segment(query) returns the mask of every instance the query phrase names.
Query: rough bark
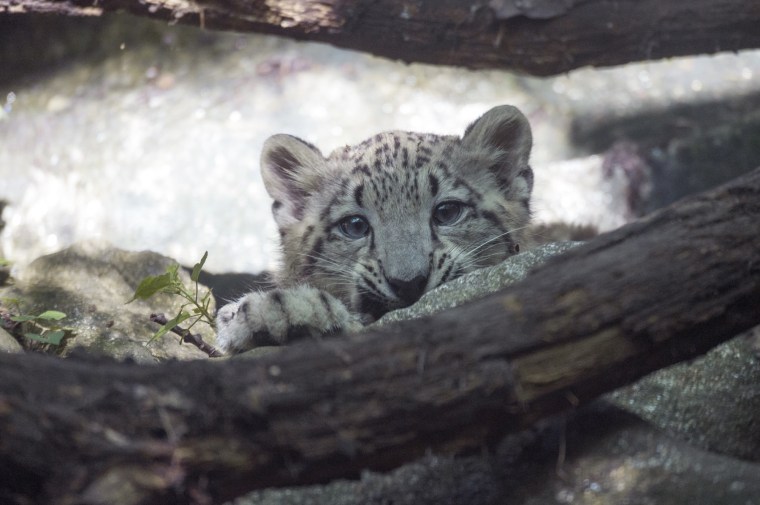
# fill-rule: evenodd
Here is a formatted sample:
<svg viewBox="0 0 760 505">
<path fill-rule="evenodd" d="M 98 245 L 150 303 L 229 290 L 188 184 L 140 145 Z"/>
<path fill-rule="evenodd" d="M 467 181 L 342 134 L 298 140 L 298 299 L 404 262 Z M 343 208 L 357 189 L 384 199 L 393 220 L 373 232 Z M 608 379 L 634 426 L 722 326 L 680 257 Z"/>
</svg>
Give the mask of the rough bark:
<svg viewBox="0 0 760 505">
<path fill-rule="evenodd" d="M 455 65 L 476 68 L 503 68 L 538 75 L 553 75 L 586 65 L 605 66 L 650 59 L 760 47 L 760 3 L 735 0 L 438 0 L 252 0 L 110 0 L 106 2 L 87 0 L 0 0 L 0 12 L 35 12 L 91 16 L 119 10 L 139 15 L 213 29 L 269 33 L 301 39 L 320 41 L 405 61 Z"/>
<path fill-rule="evenodd" d="M 428 449 L 452 452 L 484 447 L 508 432 L 521 429 L 540 417 L 573 407 L 661 367 L 697 355 L 760 322 L 760 262 L 758 236 L 760 217 L 760 169 L 716 190 L 686 200 L 593 241 L 545 265 L 521 283 L 490 297 L 430 318 L 394 325 L 365 335 L 303 343 L 257 360 L 179 362 L 156 366 L 55 358 L 39 355 L 0 355 L 0 502 L 25 499 L 25 503 L 217 503 L 255 488 L 311 483 L 354 474 L 365 468 L 388 469 L 416 458 Z"/>
</svg>

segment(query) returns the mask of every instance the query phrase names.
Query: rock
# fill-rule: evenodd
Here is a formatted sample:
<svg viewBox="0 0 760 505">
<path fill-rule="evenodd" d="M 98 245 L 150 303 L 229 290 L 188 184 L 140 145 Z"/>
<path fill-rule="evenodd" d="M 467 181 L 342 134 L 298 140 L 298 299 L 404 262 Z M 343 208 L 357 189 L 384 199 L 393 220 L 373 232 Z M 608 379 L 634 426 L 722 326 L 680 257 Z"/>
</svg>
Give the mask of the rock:
<svg viewBox="0 0 760 505">
<path fill-rule="evenodd" d="M 497 291 L 502 288 L 524 279 L 531 270 L 543 263 L 550 257 L 564 252 L 580 244 L 579 242 L 566 242 L 546 244 L 511 257 L 497 265 L 470 273 L 445 284 L 425 294 L 413 306 L 388 313 L 371 326 L 375 327 L 402 320 L 412 319 L 429 315 L 454 307 Z"/>
<path fill-rule="evenodd" d="M 760 465 L 708 452 L 671 438 L 639 419 L 600 401 L 580 409 L 575 415 L 558 417 L 540 424 L 535 429 L 508 437 L 493 455 L 450 458 L 430 455 L 386 474 L 365 471 L 357 481 L 337 481 L 323 486 L 259 491 L 235 500 L 235 505 L 459 505 L 492 505 L 496 504 L 527 505 L 566 503 L 581 505 L 617 505 L 623 503 L 656 503 L 660 505 L 704 504 L 743 505 L 754 503 L 760 494 Z"/>
<path fill-rule="evenodd" d="M 19 352 L 23 352 L 23 348 L 13 336 L 6 331 L 0 327 L 0 352 L 12 353 Z"/>
<path fill-rule="evenodd" d="M 151 313 L 164 313 L 171 319 L 179 310 L 182 299 L 166 294 L 159 294 L 147 301 L 137 301 L 127 304 L 141 280 L 146 276 L 162 274 L 175 261 L 153 252 L 129 252 L 105 245 L 93 243 L 86 243 L 72 246 L 59 252 L 37 259 L 21 272 L 15 286 L 4 289 L 0 296 L 17 298 L 22 301 L 24 313 L 37 314 L 47 310 L 63 311 L 68 317 L 60 323 L 73 328 L 75 336 L 66 338 L 54 352 L 64 357 L 75 349 L 82 348 L 91 353 L 107 355 L 119 360 L 130 359 L 143 363 L 152 363 L 172 359 L 195 359 L 208 357 L 194 346 L 179 343 L 179 337 L 171 333 L 154 342 L 148 343 L 158 327 L 148 319 Z M 214 344 L 213 333 L 206 325 L 198 324 L 192 330 L 201 334 L 205 342 Z M 180 269 L 181 277 L 187 286 L 192 285 L 188 275 Z M 205 287 L 200 291 L 201 297 L 206 291 Z"/>
<path fill-rule="evenodd" d="M 760 338 L 760 327 L 715 348 L 704 356 L 691 362 L 678 364 L 650 375 L 634 384 L 617 391 L 610 396 L 614 403 L 665 430 L 703 448 L 745 459 L 760 462 L 760 359 L 754 345 Z"/>
</svg>

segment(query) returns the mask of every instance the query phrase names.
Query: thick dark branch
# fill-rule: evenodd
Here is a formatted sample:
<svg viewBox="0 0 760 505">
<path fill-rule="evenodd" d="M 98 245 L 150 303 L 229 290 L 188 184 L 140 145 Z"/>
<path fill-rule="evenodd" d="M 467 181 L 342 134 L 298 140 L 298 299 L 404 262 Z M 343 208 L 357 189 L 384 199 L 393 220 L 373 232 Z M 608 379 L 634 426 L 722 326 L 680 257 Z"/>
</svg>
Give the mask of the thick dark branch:
<svg viewBox="0 0 760 505">
<path fill-rule="evenodd" d="M 760 323 L 760 267 L 757 232 L 760 219 L 760 169 L 717 190 L 687 200 L 595 240 L 547 264 L 523 282 L 500 293 L 430 318 L 398 324 L 361 336 L 304 343 L 256 360 L 200 361 L 151 366 L 62 360 L 40 355 L 0 355 L 0 470 L 7 487 L 0 490 L 0 501 L 22 495 L 36 503 L 186 503 L 203 496 L 216 503 L 254 488 L 309 483 L 355 474 L 363 468 L 390 468 L 416 458 L 426 450 L 451 451 L 481 447 L 503 434 L 527 426 L 539 417 L 572 407 L 666 365 L 692 357 Z"/>
<path fill-rule="evenodd" d="M 553 75 L 586 65 L 602 66 L 669 57 L 760 47 L 760 3 L 737 0 L 577 0 L 573 1 L 541 0 L 522 1 L 516 0 L 355 0 L 195 0 L 110 0 L 104 3 L 85 0 L 0 0 L 0 12 L 40 12 L 90 16 L 116 10 L 213 29 L 269 33 L 301 39 L 328 42 L 337 46 L 360 50 L 400 60 L 481 68 L 502 68 L 538 75 Z"/>
</svg>

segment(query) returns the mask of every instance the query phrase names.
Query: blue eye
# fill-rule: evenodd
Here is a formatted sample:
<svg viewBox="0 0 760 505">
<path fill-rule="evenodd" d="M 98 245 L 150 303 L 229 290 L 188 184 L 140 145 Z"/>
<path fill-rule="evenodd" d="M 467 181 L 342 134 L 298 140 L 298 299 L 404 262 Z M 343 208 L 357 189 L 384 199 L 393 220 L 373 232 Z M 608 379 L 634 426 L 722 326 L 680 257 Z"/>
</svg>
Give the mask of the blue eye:
<svg viewBox="0 0 760 505">
<path fill-rule="evenodd" d="M 439 225 L 450 225 L 455 223 L 462 215 L 464 208 L 464 203 L 453 201 L 441 202 L 434 210 L 433 215 L 434 222 Z"/>
<path fill-rule="evenodd" d="M 368 222 L 364 217 L 354 215 L 343 218 L 339 223 L 338 226 L 342 234 L 351 239 L 359 239 L 367 236 L 370 230 L 370 226 Z"/>
</svg>

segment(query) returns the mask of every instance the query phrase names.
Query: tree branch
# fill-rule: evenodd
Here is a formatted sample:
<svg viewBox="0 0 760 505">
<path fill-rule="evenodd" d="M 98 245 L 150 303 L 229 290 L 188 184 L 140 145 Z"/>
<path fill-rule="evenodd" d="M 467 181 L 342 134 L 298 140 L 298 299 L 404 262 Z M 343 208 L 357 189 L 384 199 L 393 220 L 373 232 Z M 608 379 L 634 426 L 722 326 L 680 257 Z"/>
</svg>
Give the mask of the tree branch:
<svg viewBox="0 0 760 505">
<path fill-rule="evenodd" d="M 97 17 L 107 11 L 126 11 L 133 14 L 212 29 L 268 33 L 306 40 L 320 41 L 404 61 L 454 65 L 476 68 L 501 68 L 542 76 L 562 73 L 583 66 L 606 66 L 644 60 L 760 47 L 760 3 L 729 0 L 664 1 L 660 0 L 579 0 L 572 1 L 536 0 L 521 3 L 516 0 L 360 0 L 347 2 L 339 0 L 192 0 L 110 0 L 104 3 L 84 0 L 0 0 L 0 12 L 34 12 Z"/>
<path fill-rule="evenodd" d="M 22 497 L 32 503 L 156 503 L 220 502 L 256 488 L 312 483 L 356 474 L 364 468 L 389 469 L 416 458 L 429 448 L 446 453 L 481 447 L 544 416 L 570 408 L 676 361 L 691 358 L 760 323 L 760 265 L 756 224 L 760 221 L 760 169 L 715 190 L 683 201 L 575 249 L 545 265 L 520 284 L 478 301 L 429 318 L 397 324 L 363 335 L 299 344 L 256 360 L 176 362 L 159 366 L 62 360 L 40 355 L 0 355 L 0 471 L 6 482 L 0 501 Z"/>
<path fill-rule="evenodd" d="M 194 334 L 179 325 L 172 328 L 170 331 L 182 337 L 182 341 L 193 345 L 210 357 L 214 358 L 223 356 L 223 353 L 203 340 L 200 334 Z M 167 324 L 168 320 L 164 314 L 150 314 L 150 320 L 158 324 L 163 325 Z"/>
</svg>

